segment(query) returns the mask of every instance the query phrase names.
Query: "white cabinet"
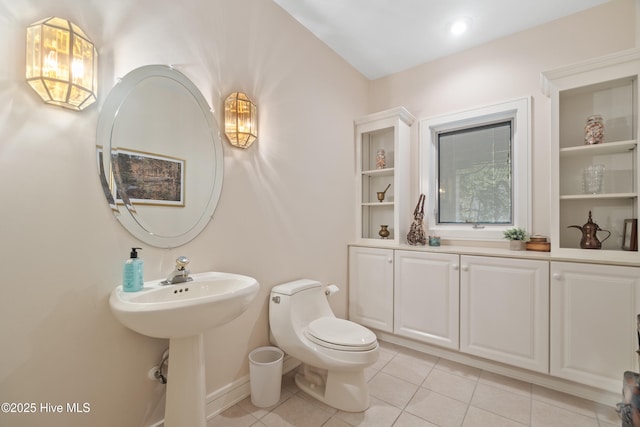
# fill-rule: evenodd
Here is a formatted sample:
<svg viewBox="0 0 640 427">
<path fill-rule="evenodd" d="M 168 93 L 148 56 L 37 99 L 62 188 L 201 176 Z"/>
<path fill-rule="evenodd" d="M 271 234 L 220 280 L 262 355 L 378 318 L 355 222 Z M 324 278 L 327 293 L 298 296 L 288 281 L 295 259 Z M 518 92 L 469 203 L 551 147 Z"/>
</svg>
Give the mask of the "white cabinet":
<svg viewBox="0 0 640 427">
<path fill-rule="evenodd" d="M 549 265 L 547 261 L 469 256 L 461 256 L 460 265 L 460 351 L 539 372 L 548 372 L 549 326 Z"/>
<path fill-rule="evenodd" d="M 350 247 L 349 252 L 349 319 L 355 322 L 386 332 L 393 332 L 393 249 L 358 247 Z"/>
<path fill-rule="evenodd" d="M 638 370 L 636 359 L 637 341 L 636 315 L 640 313 L 640 268 L 559 262 L 551 262 L 551 334 L 550 371 L 552 375 L 613 392 L 619 392 L 624 370 Z"/>
<path fill-rule="evenodd" d="M 459 256 L 455 254 L 445 254 L 413 251 L 395 250 L 394 295 L 394 334 L 457 350 L 459 345 Z"/>
<path fill-rule="evenodd" d="M 357 241 L 375 245 L 389 245 L 399 243 L 406 235 L 410 218 L 408 194 L 409 182 L 409 161 L 410 127 L 415 119 L 403 106 L 362 117 L 355 121 L 356 141 L 356 203 Z M 379 234 L 383 228 L 388 231 L 389 235 L 384 237 Z"/>
<path fill-rule="evenodd" d="M 583 258 L 586 250 L 580 249 L 581 231 L 568 226 L 585 224 L 590 210 L 595 222 L 603 229 L 611 231 L 611 237 L 602 243 L 602 251 L 589 250 L 588 257 L 606 257 L 616 250 L 615 257 L 634 258 L 638 253 L 621 254 L 624 219 L 638 218 L 638 152 L 637 148 L 638 108 L 638 78 L 640 74 L 640 51 L 634 49 L 543 73 L 543 88 L 551 97 L 551 237 L 552 251 L 564 255 Z M 604 143 L 585 145 L 585 127 L 588 117 L 599 114 L 604 120 Z M 586 175 L 587 169 L 594 166 L 603 168 L 601 184 L 588 189 Z M 606 239 L 607 233 L 598 233 L 599 240 Z"/>
</svg>

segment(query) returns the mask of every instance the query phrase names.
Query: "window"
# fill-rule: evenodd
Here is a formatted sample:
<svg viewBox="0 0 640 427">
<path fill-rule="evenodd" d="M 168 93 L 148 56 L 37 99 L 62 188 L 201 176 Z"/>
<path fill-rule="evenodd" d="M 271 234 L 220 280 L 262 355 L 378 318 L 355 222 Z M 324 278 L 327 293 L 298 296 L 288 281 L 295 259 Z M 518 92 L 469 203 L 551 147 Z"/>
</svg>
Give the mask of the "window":
<svg viewBox="0 0 640 427">
<path fill-rule="evenodd" d="M 423 120 L 421 124 L 420 169 L 421 191 L 427 194 L 430 208 L 428 216 L 429 232 L 446 238 L 473 239 L 502 239 L 504 230 L 515 226 L 530 229 L 529 131 L 530 98 L 523 98 L 515 101 L 458 113 Z"/>
</svg>

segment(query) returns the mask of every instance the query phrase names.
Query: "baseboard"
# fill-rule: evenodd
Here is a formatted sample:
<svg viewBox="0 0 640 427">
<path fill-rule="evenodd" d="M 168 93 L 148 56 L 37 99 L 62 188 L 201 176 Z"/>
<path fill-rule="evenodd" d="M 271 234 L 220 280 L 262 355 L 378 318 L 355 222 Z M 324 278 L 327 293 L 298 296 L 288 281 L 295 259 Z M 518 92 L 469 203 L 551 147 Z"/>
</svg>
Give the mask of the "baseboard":
<svg viewBox="0 0 640 427">
<path fill-rule="evenodd" d="M 206 409 L 206 419 L 209 420 L 225 410 L 249 396 L 250 396 L 250 376 L 246 375 L 214 391 L 206 396 L 205 411 Z M 301 363 L 292 357 L 285 355 L 283 362 L 283 375 L 296 368 Z M 150 427 L 164 427 L 164 419 L 151 425 Z"/>
</svg>

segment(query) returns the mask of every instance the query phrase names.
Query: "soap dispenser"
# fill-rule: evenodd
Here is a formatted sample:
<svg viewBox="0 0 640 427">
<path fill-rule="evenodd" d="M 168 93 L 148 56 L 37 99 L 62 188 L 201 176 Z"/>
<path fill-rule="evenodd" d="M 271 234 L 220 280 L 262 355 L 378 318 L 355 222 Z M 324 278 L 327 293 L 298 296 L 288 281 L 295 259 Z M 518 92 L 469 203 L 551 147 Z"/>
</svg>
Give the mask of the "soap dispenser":
<svg viewBox="0 0 640 427">
<path fill-rule="evenodd" d="M 132 248 L 130 255 L 130 258 L 125 261 L 123 271 L 123 290 L 126 292 L 136 292 L 142 290 L 143 286 L 143 260 L 138 257 L 137 250 L 141 250 L 143 248 Z"/>
</svg>

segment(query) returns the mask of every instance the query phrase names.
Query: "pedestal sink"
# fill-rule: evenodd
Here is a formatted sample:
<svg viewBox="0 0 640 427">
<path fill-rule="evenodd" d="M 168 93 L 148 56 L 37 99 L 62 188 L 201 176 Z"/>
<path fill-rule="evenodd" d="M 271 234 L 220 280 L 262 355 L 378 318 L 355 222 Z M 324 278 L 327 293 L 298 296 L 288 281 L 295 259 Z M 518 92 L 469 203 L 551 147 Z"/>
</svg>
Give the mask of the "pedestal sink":
<svg viewBox="0 0 640 427">
<path fill-rule="evenodd" d="M 191 274 L 193 281 L 172 285 L 162 285 L 161 280 L 145 282 L 143 290 L 138 292 L 124 292 L 121 285 L 113 290 L 110 297 L 110 306 L 116 318 L 125 326 L 141 334 L 158 338 L 168 338 L 170 342 L 170 369 L 168 375 L 164 427 L 206 427 L 205 400 L 205 365 L 203 345 L 203 333 L 207 330 L 224 324 L 234 319 L 245 311 L 258 292 L 259 285 L 256 279 L 247 276 L 218 272 Z"/>
</svg>

